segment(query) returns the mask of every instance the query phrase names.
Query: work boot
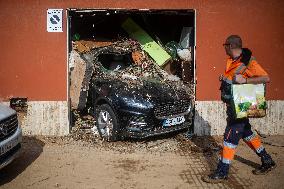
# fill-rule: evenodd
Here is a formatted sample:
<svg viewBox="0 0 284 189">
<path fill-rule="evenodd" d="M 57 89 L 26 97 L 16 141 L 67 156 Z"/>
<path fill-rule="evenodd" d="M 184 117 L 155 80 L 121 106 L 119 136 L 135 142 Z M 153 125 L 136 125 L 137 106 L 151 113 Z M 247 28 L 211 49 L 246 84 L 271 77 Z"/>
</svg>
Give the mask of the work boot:
<svg viewBox="0 0 284 189">
<path fill-rule="evenodd" d="M 252 171 L 253 174 L 258 175 L 264 175 L 271 171 L 272 170 L 276 168 L 276 163 L 274 162 L 269 154 L 265 154 L 265 156 L 262 156 L 261 159 L 262 165 L 258 168 Z"/>
<path fill-rule="evenodd" d="M 224 181 L 228 179 L 228 176 L 229 164 L 225 164 L 220 161 L 218 165 L 217 170 L 213 173 L 209 175 L 203 176 L 202 179 L 204 182 L 211 183 L 219 183 Z"/>
</svg>

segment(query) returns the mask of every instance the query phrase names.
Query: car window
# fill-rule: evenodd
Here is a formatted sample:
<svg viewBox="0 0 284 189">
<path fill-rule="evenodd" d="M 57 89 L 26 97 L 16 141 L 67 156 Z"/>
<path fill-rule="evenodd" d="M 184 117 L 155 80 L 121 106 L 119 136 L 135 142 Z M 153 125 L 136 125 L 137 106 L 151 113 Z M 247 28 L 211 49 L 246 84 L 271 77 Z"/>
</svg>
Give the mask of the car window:
<svg viewBox="0 0 284 189">
<path fill-rule="evenodd" d="M 98 56 L 98 60 L 105 69 L 113 71 L 118 71 L 123 70 L 127 68 L 133 64 L 133 62 L 131 54 L 102 54 Z"/>
</svg>

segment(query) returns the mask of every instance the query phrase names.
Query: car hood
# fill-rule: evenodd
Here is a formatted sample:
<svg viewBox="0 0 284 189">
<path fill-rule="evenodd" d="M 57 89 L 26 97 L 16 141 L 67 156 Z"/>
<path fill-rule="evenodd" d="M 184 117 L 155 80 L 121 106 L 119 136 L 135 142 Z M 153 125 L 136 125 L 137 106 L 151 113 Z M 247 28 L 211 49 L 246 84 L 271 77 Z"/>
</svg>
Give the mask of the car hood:
<svg viewBox="0 0 284 189">
<path fill-rule="evenodd" d="M 156 102 L 164 102 L 180 100 L 190 96 L 187 96 L 185 91 L 183 88 L 179 88 L 173 84 L 165 83 L 167 82 L 155 81 L 145 81 L 144 83 L 144 87 L 140 89 L 140 91 L 144 97 L 144 98 L 147 97 L 151 96 L 152 100 L 153 100 Z"/>
<path fill-rule="evenodd" d="M 128 82 L 122 81 L 117 81 L 112 84 L 114 84 L 116 93 L 120 96 L 138 99 L 142 100 L 145 99 L 155 104 L 158 103 L 162 103 L 175 101 L 180 100 L 188 100 L 191 98 L 190 97 L 182 87 L 179 87 L 173 83 L 170 84 L 164 81 L 157 80 L 153 79 L 146 79 L 148 80 L 143 80 L 141 84 L 139 85 L 135 85 L 133 88 L 133 82 L 129 87 Z"/>
<path fill-rule="evenodd" d="M 0 103 L 0 121 L 1 121 L 8 117 L 14 115 L 12 114 L 16 114 L 16 111 L 4 105 L 1 105 Z"/>
</svg>

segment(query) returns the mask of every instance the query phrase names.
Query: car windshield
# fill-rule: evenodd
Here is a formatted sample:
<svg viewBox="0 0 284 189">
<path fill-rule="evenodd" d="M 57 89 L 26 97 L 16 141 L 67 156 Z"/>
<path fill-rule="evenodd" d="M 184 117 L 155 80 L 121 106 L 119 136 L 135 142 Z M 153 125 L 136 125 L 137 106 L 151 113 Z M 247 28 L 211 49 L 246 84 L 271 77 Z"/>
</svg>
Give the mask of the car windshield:
<svg viewBox="0 0 284 189">
<path fill-rule="evenodd" d="M 124 54 L 113 54 L 110 53 L 106 54 L 100 54 L 98 57 L 98 62 L 102 65 L 104 69 L 111 71 L 119 71 L 124 70 L 132 65 L 133 65 L 133 61 L 132 57 L 130 53 Z"/>
<path fill-rule="evenodd" d="M 181 80 L 176 76 L 170 75 L 157 65 L 149 55 L 143 51 L 140 44 L 133 41 L 123 41 L 121 42 L 116 42 L 112 44 L 106 46 L 94 48 L 90 51 L 85 53 L 84 52 L 82 57 L 89 62 L 93 62 L 94 70 L 93 76 L 97 78 L 106 78 L 118 79 L 123 81 L 128 80 L 134 80 L 142 85 L 144 80 L 157 80 L 162 82 L 167 81 L 179 82 Z"/>
</svg>

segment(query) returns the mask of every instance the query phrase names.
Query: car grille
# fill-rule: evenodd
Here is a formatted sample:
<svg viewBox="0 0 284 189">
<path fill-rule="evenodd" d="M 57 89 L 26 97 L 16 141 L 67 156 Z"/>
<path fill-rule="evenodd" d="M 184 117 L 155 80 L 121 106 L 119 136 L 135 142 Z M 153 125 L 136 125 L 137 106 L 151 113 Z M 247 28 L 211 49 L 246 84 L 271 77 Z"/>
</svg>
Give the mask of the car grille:
<svg viewBox="0 0 284 189">
<path fill-rule="evenodd" d="M 158 105 L 154 108 L 154 113 L 157 118 L 160 118 L 172 116 L 180 114 L 187 112 L 189 107 L 190 107 L 190 101 L 186 100 L 181 100 L 179 101 L 163 103 Z"/>
<path fill-rule="evenodd" d="M 15 115 L 13 115 L 1 121 L 0 122 L 0 141 L 4 140 L 15 133 L 17 129 L 18 125 L 18 121 L 16 113 Z"/>
<path fill-rule="evenodd" d="M 10 158 L 17 152 L 18 152 L 21 147 L 21 144 L 17 144 L 16 146 L 11 149 L 7 152 L 1 155 L 0 158 L 0 164 L 2 164 Z"/>
</svg>

